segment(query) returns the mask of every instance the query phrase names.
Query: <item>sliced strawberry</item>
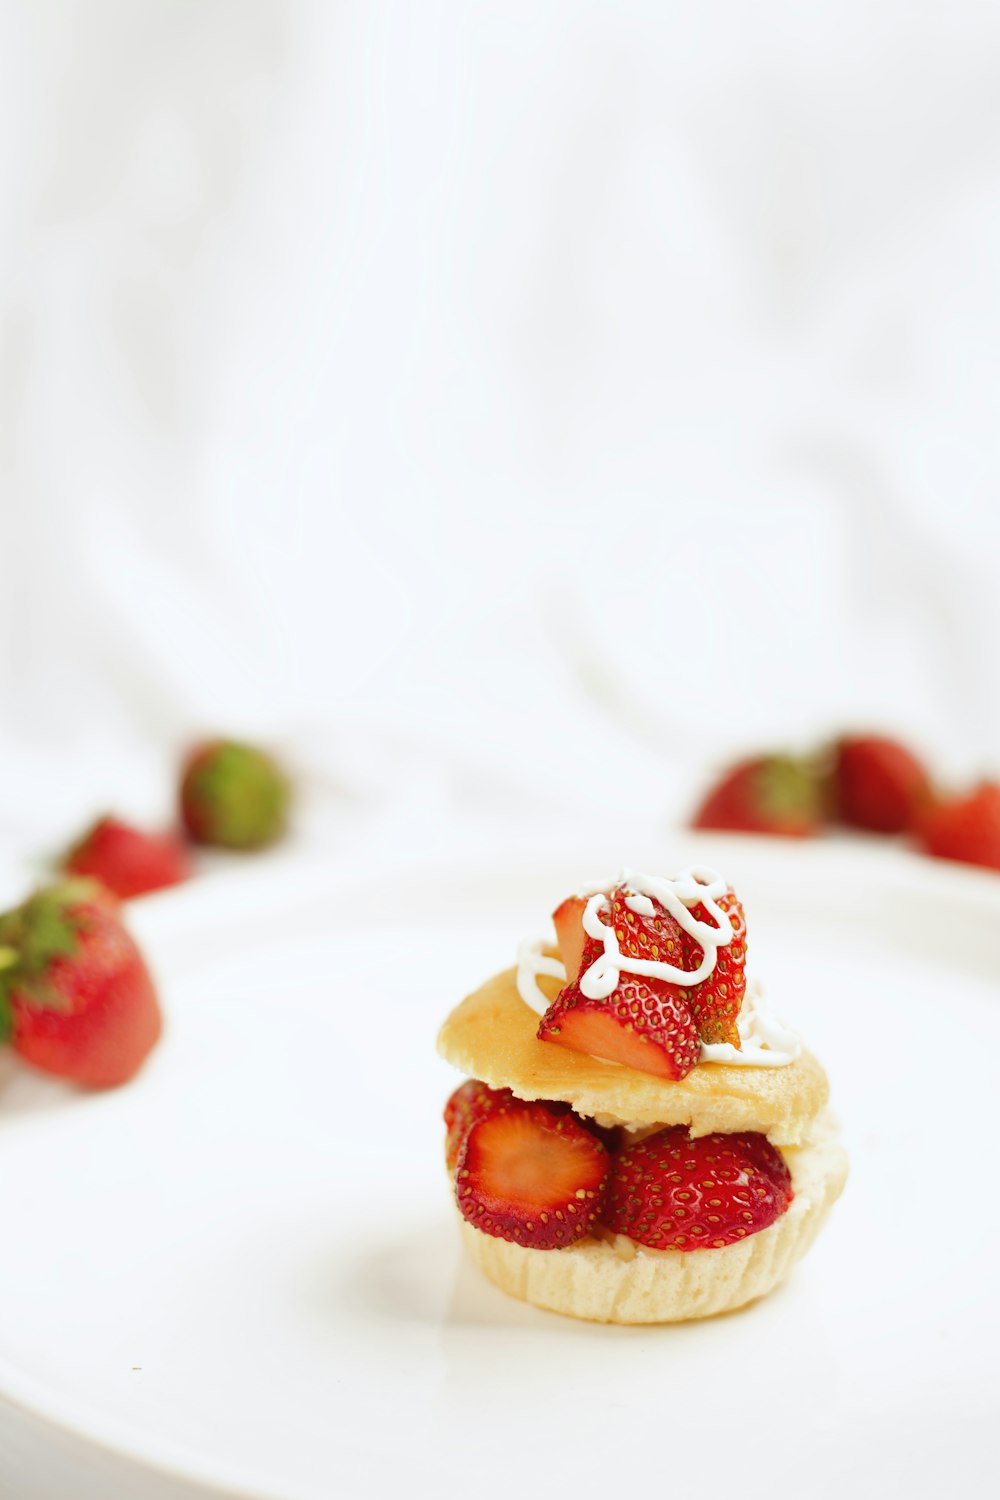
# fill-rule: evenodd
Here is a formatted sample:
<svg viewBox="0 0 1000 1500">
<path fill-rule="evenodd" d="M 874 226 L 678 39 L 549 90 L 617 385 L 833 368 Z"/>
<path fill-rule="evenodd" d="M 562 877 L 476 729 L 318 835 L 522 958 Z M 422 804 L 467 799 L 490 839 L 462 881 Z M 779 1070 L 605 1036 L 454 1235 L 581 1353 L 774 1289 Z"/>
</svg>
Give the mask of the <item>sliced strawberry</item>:
<svg viewBox="0 0 1000 1500">
<path fill-rule="evenodd" d="M 670 1127 L 614 1155 L 606 1204 L 599 1221 L 608 1228 L 652 1249 L 692 1250 L 702 1248 L 721 1248 L 768 1227 L 786 1211 L 793 1197 L 789 1168 L 778 1150 L 761 1133 L 711 1134 L 692 1140 L 684 1127 Z"/>
<path fill-rule="evenodd" d="M 446 1159 L 449 1170 L 454 1170 L 460 1148 L 469 1129 L 475 1121 L 510 1104 L 515 1098 L 509 1089 L 495 1090 L 478 1080 L 469 1079 L 453 1092 L 445 1105 L 444 1118 L 447 1130 L 446 1145 Z"/>
<path fill-rule="evenodd" d="M 652 902 L 654 910 L 651 916 L 635 912 L 626 904 L 630 893 L 626 884 L 616 888 L 611 895 L 611 920 L 621 953 L 639 959 L 666 963 L 678 968 L 690 967 L 685 960 L 683 931 L 675 918 L 657 901 Z"/>
<path fill-rule="evenodd" d="M 577 982 L 566 986 L 545 1012 L 537 1032 L 537 1037 L 585 1054 L 676 1081 L 694 1069 L 699 1057 L 699 1039 L 684 989 L 622 972 L 618 986 L 607 998 L 593 1000 L 583 994 Z"/>
<path fill-rule="evenodd" d="M 735 933 L 729 945 L 718 947 L 714 970 L 702 983 L 687 987 L 687 996 L 701 1041 L 708 1043 L 726 1042 L 737 1048 L 741 1046 L 737 1023 L 746 992 L 746 921 L 740 900 L 730 891 L 716 901 L 728 916 Z M 696 939 L 684 932 L 685 967 L 695 971 L 703 961 L 704 951 Z M 691 915 L 697 920 L 712 925 L 713 919 L 702 904 L 691 907 Z"/>
<path fill-rule="evenodd" d="M 822 792 L 819 778 L 809 763 L 782 755 L 771 755 L 742 761 L 727 771 L 711 790 L 692 819 L 692 826 L 699 828 L 730 830 L 806 838 L 819 832 L 822 818 Z"/>
<path fill-rule="evenodd" d="M 170 832 L 155 834 L 146 833 L 111 816 L 100 819 L 66 855 L 63 862 L 63 869 L 71 874 L 97 879 L 120 899 L 127 899 L 183 882 L 191 875 L 191 863 L 186 847 L 178 836 Z"/>
<path fill-rule="evenodd" d="M 927 853 L 938 857 L 1000 870 L 1000 783 L 983 782 L 968 794 L 941 800 L 925 809 L 917 820 L 916 829 L 918 840 Z"/>
<path fill-rule="evenodd" d="M 552 917 L 562 958 L 566 971 L 568 980 L 572 981 L 578 977 L 587 938 L 582 925 L 583 915 L 588 899 L 581 897 L 569 897 L 557 908 Z"/>
<path fill-rule="evenodd" d="M 545 1104 L 513 1101 L 509 1106 L 473 1121 L 459 1151 L 456 1170 L 456 1197 L 462 1215 L 480 1231 L 537 1250 L 566 1248 L 588 1234 L 602 1209 L 610 1165 L 608 1151 L 570 1112 L 560 1113 Z"/>
<path fill-rule="evenodd" d="M 841 822 L 888 835 L 908 829 L 921 806 L 927 802 L 931 793 L 930 777 L 924 766 L 905 746 L 894 740 L 875 736 L 856 736 L 842 739 L 836 747 L 833 775 L 834 799 Z"/>
</svg>

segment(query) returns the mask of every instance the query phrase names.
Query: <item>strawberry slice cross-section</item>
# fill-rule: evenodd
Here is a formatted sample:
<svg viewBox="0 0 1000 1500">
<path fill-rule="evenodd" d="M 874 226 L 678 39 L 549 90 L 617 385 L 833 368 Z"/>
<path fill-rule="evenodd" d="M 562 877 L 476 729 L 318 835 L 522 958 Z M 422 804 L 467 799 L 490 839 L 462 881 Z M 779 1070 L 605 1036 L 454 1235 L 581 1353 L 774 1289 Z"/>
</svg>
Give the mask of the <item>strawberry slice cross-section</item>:
<svg viewBox="0 0 1000 1500">
<path fill-rule="evenodd" d="M 515 1101 L 473 1121 L 458 1152 L 456 1167 L 456 1197 L 461 1214 L 477 1229 L 510 1242 L 537 1249 L 558 1249 L 572 1245 L 589 1233 L 603 1207 L 611 1160 L 605 1147 L 572 1113 L 559 1111 L 545 1104 Z"/>
<path fill-rule="evenodd" d="M 617 988 L 608 997 L 594 1000 L 584 994 L 577 982 L 565 987 L 547 1009 L 537 1031 L 538 1038 L 592 1056 L 672 1080 L 680 1080 L 696 1066 L 700 1052 L 698 1034 L 683 989 L 622 972 Z"/>
<path fill-rule="evenodd" d="M 497 1090 L 476 1079 L 468 1079 L 453 1092 L 446 1103 L 444 1111 L 444 1120 L 446 1128 L 446 1163 L 449 1170 L 454 1171 L 460 1149 L 471 1126 L 475 1121 L 510 1105 L 515 1098 L 508 1088 Z"/>
</svg>

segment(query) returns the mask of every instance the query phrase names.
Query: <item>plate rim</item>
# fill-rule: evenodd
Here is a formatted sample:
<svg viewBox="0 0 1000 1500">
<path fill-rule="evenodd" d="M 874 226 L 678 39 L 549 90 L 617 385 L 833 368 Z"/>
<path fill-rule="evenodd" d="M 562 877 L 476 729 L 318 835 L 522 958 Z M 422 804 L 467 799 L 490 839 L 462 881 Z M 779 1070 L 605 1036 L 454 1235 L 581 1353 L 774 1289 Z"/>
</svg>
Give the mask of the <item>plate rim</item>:
<svg viewBox="0 0 1000 1500">
<path fill-rule="evenodd" d="M 87 1401 L 64 1395 L 23 1370 L 0 1349 L 0 1402 L 105 1456 L 131 1463 L 151 1476 L 194 1486 L 226 1500 L 283 1500 L 307 1493 L 301 1490 L 290 1491 L 278 1474 L 273 1477 L 281 1490 L 235 1466 L 88 1405 Z M 685 828 L 656 832 L 657 844 L 677 843 L 686 853 L 695 844 L 724 865 L 727 850 L 764 867 L 764 874 L 776 875 L 792 856 L 828 880 L 840 869 L 879 887 L 937 899 L 971 901 L 994 915 L 1000 915 L 1000 874 L 916 855 L 905 847 L 849 837 L 793 843 L 755 835 L 707 834 Z M 516 848 L 470 855 L 450 853 L 435 858 L 424 855 L 395 862 L 372 861 L 361 878 L 394 878 L 411 871 L 421 871 L 427 879 L 462 872 L 463 877 L 514 878 L 527 859 L 555 867 L 573 860 L 573 850 L 555 857 L 552 844 L 530 850 L 522 843 Z M 239 872 L 208 876 L 217 900 L 198 900 L 206 882 L 199 881 L 129 902 L 126 918 L 134 917 L 144 940 L 154 935 L 163 918 L 171 941 L 175 941 L 177 923 L 211 924 L 213 904 L 230 900 L 248 885 Z M 335 888 L 358 878 L 359 871 L 327 856 L 285 861 L 262 880 L 260 868 L 252 872 L 256 898 L 290 909 L 302 888 L 314 892 L 318 881 Z M 592 848 L 587 855 L 587 870 L 594 864 Z M 290 867 L 297 875 L 286 890 Z"/>
</svg>

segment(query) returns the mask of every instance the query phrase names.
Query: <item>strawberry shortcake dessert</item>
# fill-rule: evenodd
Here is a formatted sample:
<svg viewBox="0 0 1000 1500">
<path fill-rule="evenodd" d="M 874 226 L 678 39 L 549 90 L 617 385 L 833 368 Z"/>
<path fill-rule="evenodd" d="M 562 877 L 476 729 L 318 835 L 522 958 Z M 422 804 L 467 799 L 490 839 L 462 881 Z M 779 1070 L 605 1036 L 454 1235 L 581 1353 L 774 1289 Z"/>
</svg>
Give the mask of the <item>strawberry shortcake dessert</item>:
<svg viewBox="0 0 1000 1500">
<path fill-rule="evenodd" d="M 844 1184 L 848 1165 L 827 1107 L 828 1083 L 821 1065 L 764 1007 L 761 987 L 746 974 L 746 923 L 741 903 L 724 878 L 700 866 L 672 878 L 630 872 L 566 899 L 553 914 L 557 944 L 525 943 L 514 967 L 489 980 L 451 1013 L 440 1032 L 439 1051 L 469 1076 L 445 1105 L 446 1155 L 466 1246 L 484 1273 L 505 1291 L 542 1308 L 604 1322 L 653 1323 L 697 1318 L 736 1309 L 772 1290 L 806 1251 Z"/>
</svg>

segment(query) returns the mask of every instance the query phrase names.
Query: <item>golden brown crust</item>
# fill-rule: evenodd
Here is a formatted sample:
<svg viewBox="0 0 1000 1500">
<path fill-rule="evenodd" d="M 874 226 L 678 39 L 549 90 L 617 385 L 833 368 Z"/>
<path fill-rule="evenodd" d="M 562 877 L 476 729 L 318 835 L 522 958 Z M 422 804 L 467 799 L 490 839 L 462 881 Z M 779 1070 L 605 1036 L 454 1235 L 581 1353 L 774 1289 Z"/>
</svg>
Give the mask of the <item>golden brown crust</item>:
<svg viewBox="0 0 1000 1500">
<path fill-rule="evenodd" d="M 594 1117 L 602 1123 L 636 1126 L 685 1124 L 694 1135 L 745 1130 L 764 1131 L 777 1145 L 798 1145 L 806 1136 L 810 1122 L 827 1105 L 828 1083 L 820 1063 L 806 1051 L 787 1067 L 766 1069 L 702 1063 L 678 1083 L 589 1057 L 535 1037 L 539 1019 L 516 991 L 516 970 L 510 969 L 492 978 L 455 1008 L 442 1026 L 437 1049 L 452 1065 L 495 1088 L 509 1087 L 519 1098 L 568 1101 L 578 1113 Z M 555 995 L 559 984 L 541 979 L 541 986 Z"/>
<path fill-rule="evenodd" d="M 483 1273 L 508 1294 L 547 1310 L 594 1321 L 624 1323 L 662 1323 L 706 1317 L 739 1308 L 771 1291 L 807 1251 L 847 1178 L 847 1158 L 828 1119 L 815 1121 L 809 1142 L 787 1153 L 795 1195 L 788 1211 L 770 1227 L 720 1250 L 648 1251 L 622 1236 L 586 1240 L 569 1249 L 546 1251 L 526 1248 L 485 1234 L 462 1219 L 462 1234 L 468 1251 Z"/>
</svg>

